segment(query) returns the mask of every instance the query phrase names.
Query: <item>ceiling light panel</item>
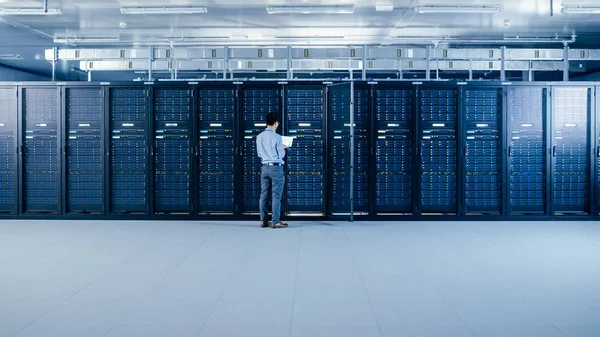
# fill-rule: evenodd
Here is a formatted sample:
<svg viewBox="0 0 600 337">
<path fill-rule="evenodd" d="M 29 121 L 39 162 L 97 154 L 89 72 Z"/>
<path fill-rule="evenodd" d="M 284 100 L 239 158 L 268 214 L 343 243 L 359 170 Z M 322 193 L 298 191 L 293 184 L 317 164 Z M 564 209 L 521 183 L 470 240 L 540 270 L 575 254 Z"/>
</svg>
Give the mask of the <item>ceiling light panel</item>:
<svg viewBox="0 0 600 337">
<path fill-rule="evenodd" d="M 503 11 L 502 6 L 420 6 L 415 8 L 415 12 L 423 14 L 432 13 L 499 13 Z"/>
<path fill-rule="evenodd" d="M 62 11 L 59 9 L 49 9 L 45 10 L 42 8 L 0 8 L 0 15 L 62 15 Z"/>
<path fill-rule="evenodd" d="M 354 6 L 352 5 L 350 6 L 274 6 L 266 7 L 267 12 L 270 14 L 354 14 Z"/>
<path fill-rule="evenodd" d="M 121 13 L 127 15 L 163 15 L 186 14 L 204 14 L 208 12 L 207 7 L 201 6 L 189 6 L 185 7 L 179 6 L 168 7 L 121 7 Z"/>
<path fill-rule="evenodd" d="M 562 13 L 567 14 L 600 14 L 600 7 L 592 7 L 572 6 L 567 6 L 562 9 Z"/>
</svg>

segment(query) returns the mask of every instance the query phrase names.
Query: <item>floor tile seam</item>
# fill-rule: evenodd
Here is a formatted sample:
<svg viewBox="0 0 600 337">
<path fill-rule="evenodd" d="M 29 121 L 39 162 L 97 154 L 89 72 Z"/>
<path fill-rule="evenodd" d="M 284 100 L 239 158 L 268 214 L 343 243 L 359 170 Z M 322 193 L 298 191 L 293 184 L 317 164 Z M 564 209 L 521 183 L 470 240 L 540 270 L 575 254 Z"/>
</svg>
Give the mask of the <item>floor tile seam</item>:
<svg viewBox="0 0 600 337">
<path fill-rule="evenodd" d="M 91 226 L 90 227 L 75 233 L 76 234 L 68 235 L 56 241 L 49 243 L 44 246 L 37 249 L 32 250 L 26 253 L 22 256 L 14 260 L 17 260 L 31 254 L 38 252 L 42 250 L 58 244 L 62 242 L 70 239 L 74 239 L 90 232 L 97 231 L 100 229 Z M 107 228 L 105 227 L 101 229 L 105 230 Z"/>
<path fill-rule="evenodd" d="M 478 337 L 473 330 L 465 321 L 463 318 L 458 312 L 447 300 L 447 299 L 442 296 L 442 300 L 447 306 L 454 314 L 458 319 L 468 330 L 473 337 Z"/>
<path fill-rule="evenodd" d="M 299 266 L 303 234 L 304 236 L 304 227 L 302 224 L 300 231 L 301 231 L 297 251 L 296 258 L 297 256 L 296 263 L 296 270 L 294 280 L 292 300 L 292 305 L 291 318 L 289 332 L 289 337 L 292 337 L 293 332 L 294 318 L 295 309 L 296 303 L 296 295 L 299 273 Z"/>
<path fill-rule="evenodd" d="M 380 337 L 384 336 L 379 320 L 375 312 L 372 301 L 367 288 L 363 275 L 358 265 L 353 247 L 348 237 L 345 226 L 342 226 L 342 229 L 345 240 L 350 252 L 355 267 L 358 273 L 360 279 L 363 286 L 363 289 L 367 298 L 372 317 L 377 325 L 377 328 L 379 332 Z"/>
<path fill-rule="evenodd" d="M 141 248 L 138 252 L 133 254 L 124 260 L 121 264 L 115 265 L 111 268 L 105 272 L 105 274 L 90 283 L 86 286 L 81 289 L 70 296 L 61 303 L 55 307 L 51 310 L 45 313 L 44 316 L 55 310 L 56 310 L 67 303 L 73 298 L 82 293 L 87 289 L 98 282 L 105 277 L 109 272 L 117 269 L 128 261 L 132 259 L 146 249 L 151 244 L 149 243 L 145 247 Z M 146 298 L 143 298 L 136 303 L 133 307 L 137 306 L 137 305 Z M 105 336 L 113 330 L 114 326 L 104 335 Z"/>
<path fill-rule="evenodd" d="M 162 281 L 166 280 L 174 271 L 178 268 L 196 251 L 211 237 L 218 231 L 215 229 L 208 235 L 195 247 L 175 266 L 162 278 Z M 122 323 L 128 313 L 132 312 L 134 310 L 143 302 L 149 297 L 147 295 L 141 299 L 126 312 L 122 316 L 111 328 L 104 336 L 106 336 Z M 147 293 L 152 293 L 156 288 L 160 286 L 160 282 L 156 282 L 158 283 Z"/>
<path fill-rule="evenodd" d="M 560 327 L 554 323 L 544 315 L 543 315 L 535 310 L 531 306 L 531 305 L 527 300 L 523 300 L 522 302 L 524 307 L 525 307 L 537 317 L 540 318 L 551 326 L 564 336 L 567 337 L 569 336 L 566 332 L 562 331 Z"/>
<path fill-rule="evenodd" d="M 30 326 L 34 324 L 39 320 L 44 317 L 49 313 L 55 310 L 63 304 L 67 302 L 67 300 L 63 300 L 63 301 L 58 303 L 51 308 L 45 311 L 39 315 L 34 320 L 30 322 L 25 326 L 20 329 L 11 335 L 11 337 L 14 337 L 26 329 Z"/>
<path fill-rule="evenodd" d="M 220 293 L 217 299 L 210 310 L 203 322 L 200 329 L 196 335 L 196 337 L 199 337 L 204 329 L 209 318 L 210 318 L 218 304 L 219 304 L 225 292 L 229 286 L 232 280 L 237 273 L 244 260 L 244 255 L 245 257 L 253 244 L 248 244 L 243 254 L 239 258 L 238 262 Z"/>
</svg>

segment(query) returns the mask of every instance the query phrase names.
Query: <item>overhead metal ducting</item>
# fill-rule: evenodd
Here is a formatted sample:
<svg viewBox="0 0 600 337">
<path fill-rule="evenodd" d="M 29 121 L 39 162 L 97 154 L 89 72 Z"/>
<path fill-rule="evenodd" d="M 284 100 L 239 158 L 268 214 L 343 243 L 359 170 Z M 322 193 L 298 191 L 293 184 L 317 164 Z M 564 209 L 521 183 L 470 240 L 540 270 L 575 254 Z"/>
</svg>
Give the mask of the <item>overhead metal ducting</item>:
<svg viewBox="0 0 600 337">
<path fill-rule="evenodd" d="M 238 47 L 216 46 L 212 47 L 105 49 L 58 49 L 54 58 L 54 50 L 46 50 L 46 60 L 80 61 L 79 68 L 85 71 L 202 71 L 229 73 L 260 71 L 284 72 L 343 71 L 353 70 L 398 72 L 411 71 L 565 71 L 565 49 L 568 60 L 589 61 L 600 60 L 600 50 L 579 49 L 493 48 L 445 48 L 393 46 L 306 47 L 300 46 L 248 47 Z"/>
</svg>

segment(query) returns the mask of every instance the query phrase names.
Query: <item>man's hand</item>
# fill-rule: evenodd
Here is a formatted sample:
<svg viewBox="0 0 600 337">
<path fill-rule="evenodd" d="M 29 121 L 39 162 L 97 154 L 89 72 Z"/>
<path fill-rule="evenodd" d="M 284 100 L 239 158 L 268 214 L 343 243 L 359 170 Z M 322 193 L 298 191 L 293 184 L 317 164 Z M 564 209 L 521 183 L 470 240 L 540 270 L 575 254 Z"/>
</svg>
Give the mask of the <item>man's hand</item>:
<svg viewBox="0 0 600 337">
<path fill-rule="evenodd" d="M 288 146 L 284 144 L 284 146 L 283 144 L 284 149 L 288 149 L 289 147 Z"/>
</svg>

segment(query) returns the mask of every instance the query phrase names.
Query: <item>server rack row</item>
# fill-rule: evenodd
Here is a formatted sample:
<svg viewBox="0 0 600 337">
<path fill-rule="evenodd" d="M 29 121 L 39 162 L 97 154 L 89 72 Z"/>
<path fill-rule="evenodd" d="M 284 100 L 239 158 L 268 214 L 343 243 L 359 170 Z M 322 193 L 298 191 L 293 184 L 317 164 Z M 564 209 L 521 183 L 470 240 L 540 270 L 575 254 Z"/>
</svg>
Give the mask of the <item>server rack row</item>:
<svg viewBox="0 0 600 337">
<path fill-rule="evenodd" d="M 260 188 L 260 166 L 255 147 L 255 136 L 265 128 L 265 114 L 272 111 L 280 115 L 282 134 L 297 137 L 286 159 L 287 178 L 283 209 L 288 216 L 305 215 L 332 217 L 349 215 L 351 211 L 364 218 L 415 219 L 427 215 L 479 218 L 575 216 L 582 218 L 600 212 L 600 130 L 598 122 L 596 87 L 589 85 L 527 85 L 387 82 L 379 83 L 355 82 L 352 95 L 349 83 L 251 83 L 218 82 L 203 84 L 44 85 L 0 86 L 0 217 L 162 217 L 183 218 L 211 216 L 238 218 L 257 213 Z M 354 132 L 354 167 L 351 175 L 350 150 L 351 128 Z M 350 178 L 354 185 L 352 208 L 350 202 Z M 349 124 L 352 110 L 354 125 Z"/>
</svg>

